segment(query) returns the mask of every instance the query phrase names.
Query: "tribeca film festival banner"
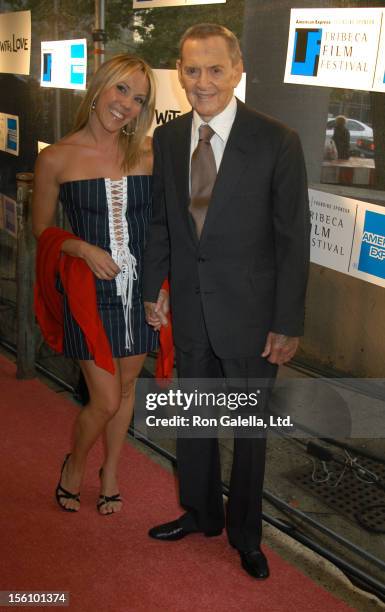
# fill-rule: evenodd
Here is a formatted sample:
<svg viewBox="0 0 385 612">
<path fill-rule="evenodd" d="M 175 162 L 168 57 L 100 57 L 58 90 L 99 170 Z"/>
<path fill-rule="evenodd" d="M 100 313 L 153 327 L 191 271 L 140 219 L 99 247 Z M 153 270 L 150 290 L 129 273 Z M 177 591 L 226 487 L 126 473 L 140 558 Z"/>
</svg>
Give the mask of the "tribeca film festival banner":
<svg viewBox="0 0 385 612">
<path fill-rule="evenodd" d="M 133 0 L 133 9 L 137 8 L 143 9 L 164 7 L 181 6 L 187 6 L 207 4 L 225 3 L 227 0 Z"/>
<path fill-rule="evenodd" d="M 64 88 L 82 90 L 86 90 L 87 60 L 87 43 L 86 39 L 78 39 L 74 40 L 54 41 L 41 42 L 41 76 L 40 85 L 44 87 Z"/>
<path fill-rule="evenodd" d="M 151 135 L 155 128 L 173 119 L 182 114 L 190 111 L 191 107 L 187 100 L 186 96 L 179 82 L 177 70 L 155 69 L 154 71 L 157 88 L 156 97 L 156 105 L 154 121 L 150 133 Z M 246 74 L 243 73 L 241 80 L 235 91 L 235 95 L 242 101 L 245 101 L 246 81 Z"/>
<path fill-rule="evenodd" d="M 11 115 L 4 113 L 0 113 L 0 150 L 17 156 L 19 155 L 19 120 L 18 116 Z"/>
<path fill-rule="evenodd" d="M 315 190 L 309 188 L 309 198 L 311 221 L 311 258 L 312 262 L 381 286 L 385 288 L 385 207 L 379 206 Z"/>
<path fill-rule="evenodd" d="M 385 24 L 381 25 L 384 20 L 385 9 L 377 8 L 341 8 L 339 9 L 291 9 L 291 15 L 286 67 L 284 81 L 290 83 L 385 92 Z"/>
<path fill-rule="evenodd" d="M 25 75 L 29 75 L 30 71 L 31 28 L 31 11 L 16 12 L 0 14 L 0 72 Z"/>
</svg>

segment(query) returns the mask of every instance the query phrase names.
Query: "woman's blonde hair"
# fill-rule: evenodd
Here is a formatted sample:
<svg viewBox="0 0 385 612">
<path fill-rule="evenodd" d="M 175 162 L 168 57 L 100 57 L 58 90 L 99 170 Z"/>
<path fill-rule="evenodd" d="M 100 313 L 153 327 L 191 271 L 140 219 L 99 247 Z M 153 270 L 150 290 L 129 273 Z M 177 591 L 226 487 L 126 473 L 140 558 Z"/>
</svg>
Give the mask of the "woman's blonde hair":
<svg viewBox="0 0 385 612">
<path fill-rule="evenodd" d="M 149 83 L 149 90 L 140 113 L 135 120 L 133 125 L 127 125 L 125 129 L 127 133 L 121 132 L 119 136 L 119 145 L 123 153 L 123 160 L 122 169 L 126 172 L 138 164 L 142 153 L 143 142 L 152 123 L 155 109 L 155 82 L 152 70 L 146 62 L 137 56 L 126 54 L 121 54 L 115 56 L 101 65 L 92 78 L 85 96 L 82 101 L 76 115 L 72 133 L 79 131 L 86 126 L 98 95 L 106 89 L 108 89 L 138 70 L 142 71 Z"/>
</svg>

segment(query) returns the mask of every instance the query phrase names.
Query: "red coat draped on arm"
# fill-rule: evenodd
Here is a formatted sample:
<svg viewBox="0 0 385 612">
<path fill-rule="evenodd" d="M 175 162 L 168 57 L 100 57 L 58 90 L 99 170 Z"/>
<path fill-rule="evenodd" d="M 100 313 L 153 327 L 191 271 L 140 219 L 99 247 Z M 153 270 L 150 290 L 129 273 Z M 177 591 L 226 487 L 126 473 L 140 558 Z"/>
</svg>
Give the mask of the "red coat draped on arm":
<svg viewBox="0 0 385 612">
<path fill-rule="evenodd" d="M 83 259 L 62 253 L 61 248 L 63 242 L 68 239 L 81 240 L 76 236 L 60 228 L 50 227 L 43 232 L 38 241 L 36 263 L 36 280 L 34 294 L 35 314 L 45 340 L 48 345 L 57 352 L 63 352 L 63 297 L 56 288 L 57 273 L 59 274 L 69 305 L 72 315 L 84 333 L 89 352 L 93 355 L 95 364 L 114 375 L 115 370 L 110 345 L 100 318 L 97 306 L 95 280 L 94 274 Z"/>
</svg>

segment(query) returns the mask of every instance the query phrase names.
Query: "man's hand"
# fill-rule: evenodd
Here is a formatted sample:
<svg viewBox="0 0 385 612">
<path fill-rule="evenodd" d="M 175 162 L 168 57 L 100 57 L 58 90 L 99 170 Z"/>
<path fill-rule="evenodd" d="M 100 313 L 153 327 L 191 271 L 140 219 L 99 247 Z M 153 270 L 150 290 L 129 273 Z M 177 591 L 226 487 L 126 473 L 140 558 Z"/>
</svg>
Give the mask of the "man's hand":
<svg viewBox="0 0 385 612">
<path fill-rule="evenodd" d="M 146 315 L 146 320 L 149 325 L 153 326 L 155 330 L 159 330 L 163 326 L 168 326 L 168 320 L 167 315 L 169 311 L 169 293 L 162 288 L 159 293 L 158 298 L 156 303 L 152 302 L 144 302 L 145 313 Z"/>
<path fill-rule="evenodd" d="M 273 364 L 282 365 L 288 362 L 295 354 L 299 343 L 299 338 L 297 337 L 286 336 L 282 334 L 278 334 L 273 332 L 269 332 L 267 338 L 264 350 L 261 356 L 267 358 L 268 361 Z"/>
</svg>

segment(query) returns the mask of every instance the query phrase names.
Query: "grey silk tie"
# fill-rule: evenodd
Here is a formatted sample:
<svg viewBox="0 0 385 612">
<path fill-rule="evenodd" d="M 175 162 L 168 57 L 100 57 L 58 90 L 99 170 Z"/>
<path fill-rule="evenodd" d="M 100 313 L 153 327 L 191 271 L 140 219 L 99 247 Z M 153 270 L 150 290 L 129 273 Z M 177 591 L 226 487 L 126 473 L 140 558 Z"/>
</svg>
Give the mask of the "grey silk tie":
<svg viewBox="0 0 385 612">
<path fill-rule="evenodd" d="M 210 141 L 215 132 L 208 124 L 202 124 L 199 129 L 199 141 L 197 146 L 193 153 L 191 160 L 191 196 L 189 210 L 195 223 L 198 238 L 200 238 L 207 211 L 217 174 L 216 162 Z"/>
</svg>

